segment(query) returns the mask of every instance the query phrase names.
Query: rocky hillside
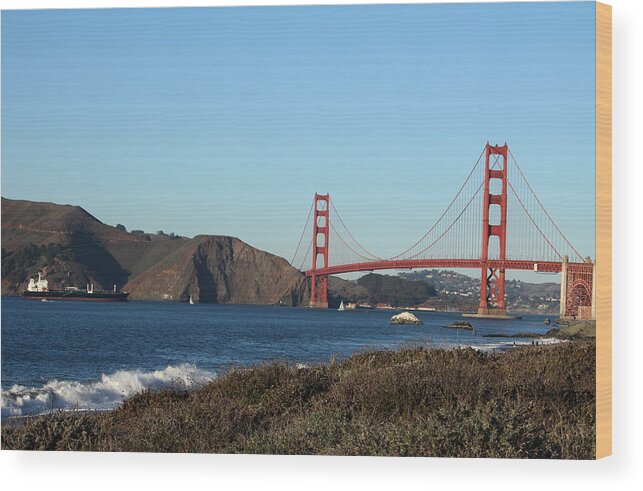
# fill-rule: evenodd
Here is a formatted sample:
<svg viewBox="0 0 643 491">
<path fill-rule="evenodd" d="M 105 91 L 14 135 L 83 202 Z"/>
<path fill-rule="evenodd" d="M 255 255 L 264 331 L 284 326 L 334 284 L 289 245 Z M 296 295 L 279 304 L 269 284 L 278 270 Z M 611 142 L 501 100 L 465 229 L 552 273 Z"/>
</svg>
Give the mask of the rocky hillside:
<svg viewBox="0 0 643 491">
<path fill-rule="evenodd" d="M 370 293 L 368 300 L 370 304 L 377 304 L 382 303 L 397 306 L 415 306 L 427 301 L 428 299 L 437 295 L 435 288 L 426 282 L 405 280 L 399 277 L 371 273 L 361 277 L 357 281 L 357 285 L 369 291 Z"/>
<path fill-rule="evenodd" d="M 303 274 L 291 266 L 282 258 L 254 248 L 236 238 L 219 236 L 198 236 L 192 239 L 179 241 L 176 249 L 151 267 L 129 281 L 125 286 L 125 290 L 130 291 L 132 298 L 148 298 L 187 301 L 191 295 L 195 301 L 215 303 L 235 303 L 300 305 L 307 298 L 306 283 Z"/>
<path fill-rule="evenodd" d="M 309 287 L 305 276 L 282 258 L 255 248 L 234 237 L 201 235 L 189 238 L 161 233 L 151 234 L 138 230 L 127 232 L 123 226 L 115 227 L 105 224 L 80 207 L 2 198 L 2 294 L 14 294 L 25 288 L 29 279 L 41 271 L 45 273 L 51 288 L 70 286 L 82 287 L 92 282 L 96 289 L 112 289 L 115 284 L 118 289 L 129 292 L 132 299 L 164 300 L 185 302 L 192 296 L 194 302 L 255 304 L 308 305 Z M 424 282 L 406 280 L 385 275 L 369 274 L 355 282 L 331 276 L 329 283 L 329 305 L 336 308 L 342 300 L 363 303 L 391 303 L 395 305 L 416 305 L 435 295 L 435 290 Z"/>
<path fill-rule="evenodd" d="M 82 286 L 93 282 L 96 288 L 110 289 L 115 285 L 120 289 L 130 292 L 130 299 L 141 299 L 186 301 L 191 294 L 195 301 L 217 303 L 242 303 L 299 305 L 308 301 L 308 293 L 304 276 L 284 259 L 252 247 L 237 238 L 221 236 L 200 236 L 189 238 L 136 232 L 132 233 L 104 224 L 80 207 L 8 199 L 2 198 L 2 294 L 15 293 L 25 288 L 29 278 L 41 270 L 45 272 L 52 288 L 67 286 Z"/>
</svg>

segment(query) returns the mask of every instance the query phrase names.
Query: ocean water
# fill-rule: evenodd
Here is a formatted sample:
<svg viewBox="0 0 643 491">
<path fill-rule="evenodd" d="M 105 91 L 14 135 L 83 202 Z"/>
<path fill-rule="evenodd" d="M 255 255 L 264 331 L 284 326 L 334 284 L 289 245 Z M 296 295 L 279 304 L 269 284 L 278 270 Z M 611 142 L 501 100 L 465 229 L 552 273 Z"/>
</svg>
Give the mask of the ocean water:
<svg viewBox="0 0 643 491">
<path fill-rule="evenodd" d="M 528 332 L 545 333 L 549 327 L 543 324 L 544 316 L 528 315 L 519 320 L 505 321 L 472 319 L 475 332 L 442 328 L 446 324 L 463 319 L 459 313 L 414 312 L 425 323 L 420 326 L 397 326 L 388 324 L 395 311 L 369 310 L 345 311 L 279 307 L 201 304 L 196 305 L 156 302 L 99 303 L 26 301 L 19 298 L 3 297 L 1 317 L 2 418 L 44 412 L 54 409 L 112 409 L 128 397 L 144 389 L 168 386 L 191 388 L 207 382 L 232 367 L 244 367 L 275 359 L 307 364 L 343 358 L 363 349 L 391 349 L 410 344 L 419 344 L 447 348 L 470 346 L 485 350 L 497 350 L 518 344 L 530 344 L 532 340 L 508 337 L 483 337 L 491 333 L 514 334 Z"/>
</svg>

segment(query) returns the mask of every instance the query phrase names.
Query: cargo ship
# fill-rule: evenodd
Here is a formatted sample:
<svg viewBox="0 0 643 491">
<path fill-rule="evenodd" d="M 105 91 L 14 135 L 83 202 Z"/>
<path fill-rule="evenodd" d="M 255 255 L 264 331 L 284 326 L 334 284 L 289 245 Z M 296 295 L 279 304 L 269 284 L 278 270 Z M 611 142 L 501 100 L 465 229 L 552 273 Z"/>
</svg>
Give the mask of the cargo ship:
<svg viewBox="0 0 643 491">
<path fill-rule="evenodd" d="M 37 281 L 33 278 L 30 279 L 27 289 L 20 292 L 23 299 L 47 301 L 67 300 L 72 301 L 120 302 L 126 301 L 130 293 L 117 291 L 115 284 L 113 291 L 103 290 L 94 290 L 93 284 L 88 284 L 85 290 L 74 287 L 67 287 L 61 290 L 50 290 L 48 287 L 48 281 L 44 278 L 43 274 L 39 272 Z"/>
</svg>

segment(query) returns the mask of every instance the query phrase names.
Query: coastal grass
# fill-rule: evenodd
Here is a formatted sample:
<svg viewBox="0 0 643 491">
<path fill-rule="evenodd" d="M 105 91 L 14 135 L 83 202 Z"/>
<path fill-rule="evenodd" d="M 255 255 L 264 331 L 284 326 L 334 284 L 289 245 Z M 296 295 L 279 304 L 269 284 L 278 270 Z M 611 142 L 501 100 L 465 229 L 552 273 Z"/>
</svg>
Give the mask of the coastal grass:
<svg viewBox="0 0 643 491">
<path fill-rule="evenodd" d="M 304 367 L 278 362 L 233 371 L 203 387 L 192 391 L 168 390 L 141 393 L 125 401 L 120 408 L 107 413 L 63 412 L 30 418 L 21 426 L 3 425 L 1 446 L 5 449 L 107 451 L 350 455 L 590 459 L 595 455 L 595 341 L 582 340 L 549 346 L 517 348 L 502 354 L 482 353 L 472 349 L 446 350 L 416 347 L 396 351 L 360 352 L 343 361 Z"/>
</svg>

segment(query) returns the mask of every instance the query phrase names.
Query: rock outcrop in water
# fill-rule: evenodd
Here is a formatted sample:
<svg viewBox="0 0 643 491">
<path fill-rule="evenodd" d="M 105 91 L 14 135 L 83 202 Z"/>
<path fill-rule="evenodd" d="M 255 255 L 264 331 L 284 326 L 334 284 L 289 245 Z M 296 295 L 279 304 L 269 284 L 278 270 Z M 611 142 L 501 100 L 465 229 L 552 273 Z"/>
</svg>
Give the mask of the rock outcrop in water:
<svg viewBox="0 0 643 491">
<path fill-rule="evenodd" d="M 421 325 L 422 321 L 413 314 L 409 312 L 403 312 L 393 316 L 390 320 L 390 324 L 400 324 Z"/>
<path fill-rule="evenodd" d="M 457 321 L 444 326 L 442 326 L 446 328 L 459 329 L 470 330 L 474 330 L 474 326 L 468 322 L 464 321 Z"/>
</svg>

